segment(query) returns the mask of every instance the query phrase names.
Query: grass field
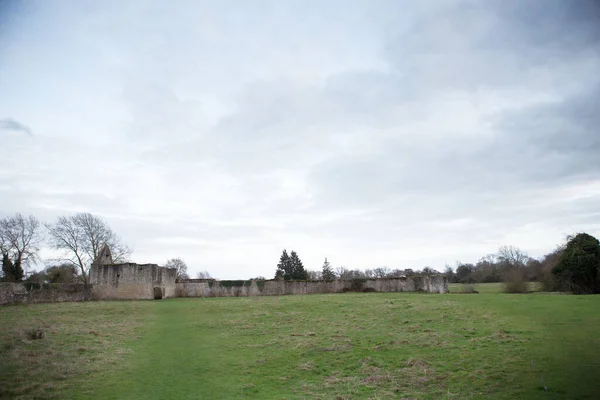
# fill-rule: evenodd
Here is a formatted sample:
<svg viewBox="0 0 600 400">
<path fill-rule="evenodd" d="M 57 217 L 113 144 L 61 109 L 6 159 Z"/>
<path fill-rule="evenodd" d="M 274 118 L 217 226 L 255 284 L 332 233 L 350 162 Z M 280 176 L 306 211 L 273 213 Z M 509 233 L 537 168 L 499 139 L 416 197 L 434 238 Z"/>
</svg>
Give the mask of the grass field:
<svg viewBox="0 0 600 400">
<path fill-rule="evenodd" d="M 451 399 L 597 399 L 600 386 L 600 297 L 544 294 L 513 295 L 483 292 L 471 295 L 436 295 L 412 293 L 379 293 L 239 298 L 181 299 L 150 301 L 69 303 L 0 307 L 0 395 L 9 398 L 139 399 Z M 28 340 L 28 329 L 44 329 L 44 339 Z"/>
<path fill-rule="evenodd" d="M 471 285 L 476 291 L 483 294 L 496 293 L 500 293 L 504 292 L 505 284 L 503 283 L 480 283 Z M 464 292 L 464 287 L 465 285 L 457 283 L 452 283 L 448 285 L 450 293 L 457 293 Z M 529 282 L 528 284 L 530 292 L 537 292 L 541 290 L 541 285 L 537 282 Z"/>
</svg>

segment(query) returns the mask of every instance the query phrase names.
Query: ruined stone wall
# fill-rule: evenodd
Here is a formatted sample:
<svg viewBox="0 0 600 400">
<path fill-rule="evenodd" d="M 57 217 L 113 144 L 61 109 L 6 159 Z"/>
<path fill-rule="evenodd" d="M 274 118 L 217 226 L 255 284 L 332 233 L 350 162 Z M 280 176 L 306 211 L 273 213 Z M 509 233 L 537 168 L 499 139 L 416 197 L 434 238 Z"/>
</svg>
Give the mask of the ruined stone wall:
<svg viewBox="0 0 600 400">
<path fill-rule="evenodd" d="M 123 284 L 134 284 L 147 283 L 152 284 L 171 283 L 175 283 L 176 275 L 176 270 L 172 268 L 161 267 L 155 264 L 145 264 L 124 263 L 120 264 L 115 264 L 92 266 L 89 273 L 89 279 L 91 284 L 110 284 L 114 285 Z"/>
<path fill-rule="evenodd" d="M 229 281 L 201 280 L 189 280 L 177 283 L 175 293 L 176 297 L 231 297 L 287 295 L 294 295 L 328 293 L 338 293 L 352 291 L 360 292 L 364 291 L 385 292 L 406 292 L 421 291 L 433 293 L 444 293 L 448 291 L 446 278 L 441 275 L 426 277 L 400 278 L 366 279 L 322 281 L 278 281 L 274 280 L 264 281 Z"/>
<path fill-rule="evenodd" d="M 152 299 L 156 298 L 156 288 L 160 288 L 161 295 L 160 298 L 175 297 L 176 285 L 175 287 L 176 269 L 161 267 L 155 264 L 146 264 L 125 263 L 121 264 L 93 265 L 89 272 L 90 282 L 93 286 L 92 293 L 92 297 L 97 300 L 120 299 Z"/>
<path fill-rule="evenodd" d="M 326 293 L 338 293 L 351 291 L 402 292 L 423 291 L 433 293 L 444 293 L 448 292 L 447 281 L 442 275 L 428 277 L 316 281 L 235 281 L 191 280 L 175 283 L 174 273 L 165 268 L 157 267 L 167 271 L 140 270 L 138 264 L 118 264 L 107 266 L 101 266 L 94 270 L 94 285 L 72 284 L 56 284 L 34 285 L 27 288 L 23 283 L 0 283 L 0 305 L 5 304 L 124 299 L 131 300 L 156 298 L 155 288 L 160 288 L 161 298 L 178 297 L 235 297 L 258 296 L 296 295 Z M 135 282 L 135 275 L 148 278 L 147 282 Z M 104 267 L 110 267 L 106 273 Z"/>
<path fill-rule="evenodd" d="M 27 285 L 20 283 L 0 283 L 0 304 L 41 303 L 76 301 L 85 301 L 91 299 L 92 294 L 92 290 L 91 286 L 77 283 L 73 284 L 62 283 L 58 284 Z"/>
</svg>

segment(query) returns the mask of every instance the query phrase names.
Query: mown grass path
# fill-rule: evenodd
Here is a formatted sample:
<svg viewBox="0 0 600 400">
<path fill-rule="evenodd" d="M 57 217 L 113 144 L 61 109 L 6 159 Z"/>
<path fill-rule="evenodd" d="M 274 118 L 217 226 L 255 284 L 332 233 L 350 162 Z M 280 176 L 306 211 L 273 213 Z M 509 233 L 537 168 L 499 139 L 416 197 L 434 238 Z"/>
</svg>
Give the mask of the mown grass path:
<svg viewBox="0 0 600 400">
<path fill-rule="evenodd" d="M 600 390 L 600 296 L 476 294 L 472 295 L 433 295 L 410 293 L 368 293 L 301 296 L 241 298 L 175 299 L 160 301 L 44 305 L 0 309 L 0 316 L 15 324 L 51 307 L 57 321 L 51 322 L 53 313 L 44 313 L 55 332 L 43 340 L 21 343 L 33 352 L 37 346 L 60 346 L 64 353 L 72 350 L 64 343 L 79 343 L 87 348 L 75 362 L 88 367 L 86 374 L 64 374 L 60 386 L 44 388 L 51 375 L 39 375 L 39 382 L 32 384 L 36 374 L 20 387 L 16 385 L 11 397 L 35 398 L 126 399 L 352 399 L 358 398 L 466 399 L 595 399 Z M 77 330 L 82 313 L 100 312 L 93 336 L 88 333 L 89 327 Z M 12 370 L 29 368 L 10 355 L 19 349 L 18 344 L 7 352 Z M 80 311 L 78 317 L 69 319 L 71 306 Z M 62 336 L 62 327 L 70 327 L 71 336 Z M 0 368 L 0 378 L 8 377 L 4 369 Z M 2 330 L 3 340 L 11 332 Z M 20 319 L 14 314 L 22 311 Z"/>
</svg>

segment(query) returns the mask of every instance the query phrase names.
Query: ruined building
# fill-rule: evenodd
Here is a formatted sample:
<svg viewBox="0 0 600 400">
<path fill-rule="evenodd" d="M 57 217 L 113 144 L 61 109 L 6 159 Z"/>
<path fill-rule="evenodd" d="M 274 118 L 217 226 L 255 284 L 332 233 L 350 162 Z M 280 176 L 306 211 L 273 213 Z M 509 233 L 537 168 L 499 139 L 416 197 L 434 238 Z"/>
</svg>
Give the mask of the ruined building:
<svg viewBox="0 0 600 400">
<path fill-rule="evenodd" d="M 96 299 L 160 299 L 175 296 L 175 286 L 176 270 L 172 268 L 161 267 L 156 264 L 114 263 L 110 249 L 108 245 L 104 245 L 97 258 L 93 263 L 89 272 L 89 282 L 92 286 L 92 296 Z"/>
<path fill-rule="evenodd" d="M 89 272 L 89 284 L 78 283 L 54 285 L 27 289 L 23 283 L 0 283 L 0 304 L 52 302 L 67 301 L 160 299 L 172 297 L 220 297 L 301 295 L 322 293 L 363 292 L 413 292 L 448 293 L 448 283 L 446 277 L 440 274 L 399 278 L 303 281 L 265 280 L 254 280 L 220 281 L 212 279 L 189 279 L 176 282 L 176 269 L 163 267 L 153 264 L 115 263 L 109 247 L 105 245 L 92 265 Z"/>
</svg>

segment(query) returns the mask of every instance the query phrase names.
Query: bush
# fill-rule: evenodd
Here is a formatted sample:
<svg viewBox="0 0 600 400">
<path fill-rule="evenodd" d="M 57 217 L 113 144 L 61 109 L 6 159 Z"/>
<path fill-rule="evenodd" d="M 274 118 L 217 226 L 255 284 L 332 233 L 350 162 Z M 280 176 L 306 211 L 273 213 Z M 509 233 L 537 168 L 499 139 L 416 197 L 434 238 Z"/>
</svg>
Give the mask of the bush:
<svg viewBox="0 0 600 400">
<path fill-rule="evenodd" d="M 472 283 L 464 283 L 462 286 L 460 294 L 461 293 L 471 294 L 471 293 L 475 294 L 480 293 L 475 289 L 475 285 Z"/>
<path fill-rule="evenodd" d="M 527 293 L 529 290 L 529 286 L 528 282 L 524 278 L 524 274 L 519 270 L 514 270 L 509 273 L 505 283 L 505 290 L 504 288 L 505 293 Z"/>
<path fill-rule="evenodd" d="M 549 270 L 548 272 L 544 271 L 539 278 L 539 282 L 541 286 L 541 290 L 547 292 L 560 291 L 560 283 L 553 274 Z"/>
<path fill-rule="evenodd" d="M 528 293 L 529 291 L 529 283 L 523 280 L 510 280 L 505 283 L 505 293 Z"/>
<path fill-rule="evenodd" d="M 357 292 L 362 292 L 364 289 L 364 284 L 366 281 L 366 279 L 356 278 L 354 279 L 352 279 L 351 282 L 350 291 Z"/>
</svg>

